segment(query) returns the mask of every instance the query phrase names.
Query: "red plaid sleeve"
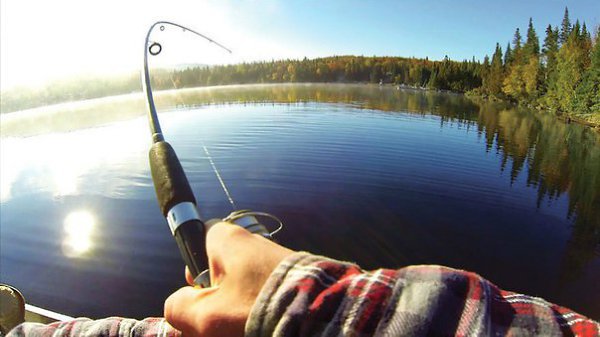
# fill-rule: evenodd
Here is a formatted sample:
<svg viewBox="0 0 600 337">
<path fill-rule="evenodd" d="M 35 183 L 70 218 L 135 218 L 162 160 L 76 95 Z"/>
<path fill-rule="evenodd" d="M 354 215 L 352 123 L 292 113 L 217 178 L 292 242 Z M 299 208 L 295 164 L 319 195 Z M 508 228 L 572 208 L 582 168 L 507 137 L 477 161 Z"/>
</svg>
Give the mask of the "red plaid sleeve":
<svg viewBox="0 0 600 337">
<path fill-rule="evenodd" d="M 121 337 L 125 336 L 132 337 L 180 337 L 181 333 L 173 328 L 162 318 L 147 318 L 141 321 L 118 317 L 112 317 L 98 320 L 93 320 L 86 318 L 79 318 L 71 321 L 61 322 L 57 322 L 45 325 L 38 323 L 24 323 L 16 327 L 9 332 L 6 337 L 75 337 Z"/>
<path fill-rule="evenodd" d="M 558 335 L 599 336 L 600 324 L 565 308 L 547 302 L 543 299 L 504 291 L 476 274 L 439 266 L 413 266 L 395 270 L 382 269 L 367 273 L 354 264 L 337 261 L 304 253 L 297 253 L 284 260 L 275 270 L 263 288 L 254 306 L 246 325 L 246 336 L 395 336 L 450 335 L 461 336 L 484 335 L 531 335 L 554 336 Z"/>
</svg>

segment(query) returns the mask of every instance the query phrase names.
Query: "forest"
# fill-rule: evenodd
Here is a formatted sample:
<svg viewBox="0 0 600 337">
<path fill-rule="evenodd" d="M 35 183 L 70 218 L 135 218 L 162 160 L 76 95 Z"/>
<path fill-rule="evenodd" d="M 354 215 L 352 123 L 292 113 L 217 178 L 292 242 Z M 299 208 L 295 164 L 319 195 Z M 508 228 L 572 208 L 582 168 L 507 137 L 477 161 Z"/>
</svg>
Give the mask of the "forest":
<svg viewBox="0 0 600 337">
<path fill-rule="evenodd" d="M 312 59 L 292 60 L 276 60 L 209 67 L 203 66 L 190 66 L 184 69 L 164 70 L 154 73 L 153 81 L 155 89 L 166 89 L 217 85 L 263 83 L 309 82 L 380 83 L 434 90 L 446 90 L 494 100 L 504 100 L 533 107 L 600 125 L 600 27 L 595 28 L 595 39 L 584 23 L 571 21 L 566 7 L 561 25 L 548 25 L 542 44 L 530 18 L 525 37 L 517 27 L 512 41 L 504 48 L 497 42 L 491 58 L 486 54 L 482 62 L 476 59 L 455 61 L 446 57 L 439 61 L 417 58 L 392 57 L 336 56 Z M 68 101 L 94 98 L 140 91 L 139 75 L 132 74 L 115 78 L 80 79 L 53 83 L 41 89 L 16 88 L 2 93 L 1 109 L 3 113 Z"/>
<path fill-rule="evenodd" d="M 539 108 L 553 112 L 564 113 L 572 117 L 578 117 L 600 124 L 600 42 L 600 27 L 596 28 L 594 43 L 585 23 L 581 24 L 578 20 L 573 25 L 570 20 L 568 11 L 566 7 L 560 27 L 548 25 L 545 31 L 545 36 L 542 46 L 530 18 L 526 34 L 524 40 L 518 27 L 512 42 L 507 45 L 504 51 L 497 42 L 491 61 L 487 55 L 482 64 L 482 86 L 473 92 L 489 97 L 505 99 Z"/>
</svg>

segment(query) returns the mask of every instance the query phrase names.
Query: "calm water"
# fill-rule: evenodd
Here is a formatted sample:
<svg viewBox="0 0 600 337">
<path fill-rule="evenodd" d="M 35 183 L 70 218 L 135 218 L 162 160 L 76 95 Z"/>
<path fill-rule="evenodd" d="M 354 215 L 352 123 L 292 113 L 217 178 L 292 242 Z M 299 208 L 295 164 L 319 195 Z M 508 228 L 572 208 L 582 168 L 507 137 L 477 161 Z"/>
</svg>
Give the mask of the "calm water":
<svg viewBox="0 0 600 337">
<path fill-rule="evenodd" d="M 168 112 L 160 115 L 166 137 L 176 149 L 198 199 L 200 212 L 206 219 L 225 216 L 231 209 L 202 149 L 204 141 L 239 207 L 276 213 L 287 225 L 277 240 L 290 247 L 357 262 L 369 269 L 381 266 L 395 268 L 410 264 L 440 264 L 476 271 L 503 288 L 540 296 L 600 320 L 600 136 L 589 129 L 559 122 L 553 117 L 490 104 L 476 104 L 459 95 L 401 90 L 361 85 L 285 85 L 189 90 L 180 95 L 163 94 L 159 102 Z M 72 118 L 62 118 L 74 109 L 4 122 L 1 155 L 0 281 L 20 287 L 30 303 L 71 315 L 95 317 L 114 315 L 137 317 L 162 314 L 163 300 L 184 283 L 182 262 L 166 224 L 157 207 L 147 161 L 149 137 L 142 104 L 135 97 L 112 105 L 102 101 L 81 109 L 85 128 L 77 129 Z"/>
</svg>

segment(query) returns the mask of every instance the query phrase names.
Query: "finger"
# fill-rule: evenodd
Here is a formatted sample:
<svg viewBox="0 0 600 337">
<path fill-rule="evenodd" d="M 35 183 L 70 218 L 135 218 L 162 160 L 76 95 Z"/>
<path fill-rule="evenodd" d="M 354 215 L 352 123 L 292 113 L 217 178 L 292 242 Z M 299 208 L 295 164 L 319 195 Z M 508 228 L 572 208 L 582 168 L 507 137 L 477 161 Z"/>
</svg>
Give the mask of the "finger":
<svg viewBox="0 0 600 337">
<path fill-rule="evenodd" d="M 209 261 L 209 267 L 211 275 L 211 282 L 214 286 L 221 279 L 223 270 L 222 259 L 223 254 L 222 251 L 224 233 L 231 231 L 236 231 L 238 226 L 223 222 L 219 222 L 219 227 L 216 231 L 221 232 L 216 238 L 207 235 L 207 253 Z M 194 286 L 195 276 L 191 274 L 188 266 L 186 266 L 184 272 L 187 285 Z M 211 231 L 211 229 L 215 227 L 216 224 L 214 224 L 208 228 L 207 233 Z M 208 241 L 215 243 L 215 244 L 209 246 Z"/>
<path fill-rule="evenodd" d="M 164 306 L 164 315 L 167 322 L 177 329 L 184 331 L 190 331 L 197 328 L 197 323 L 201 316 L 198 311 L 202 312 L 202 304 L 208 298 L 216 292 L 218 288 L 211 288 L 201 289 L 187 286 L 180 289 L 168 297 Z"/>
<path fill-rule="evenodd" d="M 191 273 L 188 267 L 186 265 L 185 270 L 185 277 L 186 281 L 190 286 L 194 286 L 194 278 Z"/>
<path fill-rule="evenodd" d="M 251 233 L 237 225 L 223 222 L 219 222 L 211 227 L 207 233 L 206 242 L 207 252 L 210 258 L 221 258 L 234 255 L 238 252 L 240 243 L 244 242 L 249 238 L 253 237 Z"/>
<path fill-rule="evenodd" d="M 211 284 L 216 285 L 220 284 L 227 272 L 232 270 L 231 261 L 236 260 L 236 255 L 239 259 L 239 247 L 247 237 L 253 237 L 250 233 L 241 227 L 224 222 L 220 222 L 212 226 L 207 233 L 206 243 L 207 253 L 209 260 Z"/>
</svg>

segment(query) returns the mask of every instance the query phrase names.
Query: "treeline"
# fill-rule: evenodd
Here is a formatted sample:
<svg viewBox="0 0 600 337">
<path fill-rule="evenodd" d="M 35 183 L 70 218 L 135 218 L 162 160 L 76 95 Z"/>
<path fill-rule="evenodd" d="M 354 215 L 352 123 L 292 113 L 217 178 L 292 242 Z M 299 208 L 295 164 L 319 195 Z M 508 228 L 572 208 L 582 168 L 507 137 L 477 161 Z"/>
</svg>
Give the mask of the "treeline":
<svg viewBox="0 0 600 337">
<path fill-rule="evenodd" d="M 176 70 L 153 70 L 153 81 L 154 89 L 165 89 L 234 84 L 303 82 L 342 82 L 389 83 L 414 87 L 472 93 L 476 95 L 521 103 L 552 111 L 578 116 L 600 124 L 600 31 L 596 32 L 595 44 L 585 24 L 571 22 L 566 8 L 561 27 L 548 25 L 542 46 L 531 19 L 524 39 L 517 28 L 513 41 L 506 46 L 504 51 L 498 42 L 491 58 L 486 56 L 482 62 L 474 60 L 454 61 L 446 57 L 440 61 L 432 61 L 426 58 L 339 56 L 311 59 L 256 62 L 211 67 L 199 66 Z M 1 112 L 8 112 L 68 101 L 86 99 L 132 92 L 140 90 L 139 75 L 133 74 L 115 79 L 89 79 L 54 83 L 38 90 L 20 88 L 2 93 Z"/>
<path fill-rule="evenodd" d="M 482 64 L 474 60 L 458 62 L 445 58 L 441 61 L 432 61 L 427 59 L 392 57 L 335 56 L 315 59 L 269 61 L 210 67 L 200 66 L 177 70 L 153 69 L 152 74 L 153 89 L 166 89 L 235 84 L 270 83 L 305 82 L 330 82 L 395 83 L 413 87 L 464 92 L 480 87 L 482 83 Z M 19 88 L 6 92 L 2 92 L 1 109 L 3 113 L 68 101 L 87 99 L 133 92 L 141 90 L 139 75 L 133 74 L 112 79 L 105 78 L 79 79 L 53 83 L 41 89 Z"/>
<path fill-rule="evenodd" d="M 356 82 L 401 84 L 417 87 L 464 92 L 481 86 L 481 64 L 475 60 L 459 62 L 449 60 L 447 56 L 443 61 L 431 61 L 426 59 L 391 57 L 335 56 L 325 58 L 245 63 L 233 65 L 210 67 L 191 67 L 184 70 L 175 71 L 167 77 L 161 75 L 153 78 L 158 88 L 187 87 L 234 84 L 257 83 L 311 82 Z"/>
<path fill-rule="evenodd" d="M 572 25 L 567 8 L 565 9 L 561 27 L 548 25 L 545 31 L 545 38 L 541 46 L 531 18 L 524 40 L 517 27 L 512 43 L 508 44 L 503 52 L 502 47 L 497 43 L 491 61 L 487 55 L 483 61 L 482 86 L 475 92 L 486 96 L 509 100 L 534 106 L 556 112 L 571 113 L 582 115 L 600 112 L 600 31 L 598 27 L 594 44 L 585 22 L 581 25 L 578 20 Z"/>
<path fill-rule="evenodd" d="M 140 91 L 140 75 L 131 73 L 133 74 L 124 75 L 113 77 L 94 77 L 76 78 L 58 81 L 53 82 L 40 88 L 26 87 L 17 87 L 1 92 L 0 111 L 4 113 L 72 101 L 76 101 L 118 95 Z"/>
<path fill-rule="evenodd" d="M 153 87 L 155 90 L 204 86 L 238 84 L 302 82 L 336 82 L 393 83 L 416 87 L 464 92 L 481 86 L 481 64 L 475 60 L 459 62 L 449 60 L 447 56 L 443 61 L 431 61 L 427 59 L 390 57 L 335 56 L 325 58 L 244 63 L 233 65 L 206 67 L 189 67 L 183 70 L 153 69 L 152 74 Z M 129 93 L 140 90 L 141 86 L 138 73 L 114 78 L 83 78 L 54 82 L 42 88 L 16 88 L 2 92 L 1 113 L 10 112 L 69 101 L 73 101 Z"/>
</svg>

